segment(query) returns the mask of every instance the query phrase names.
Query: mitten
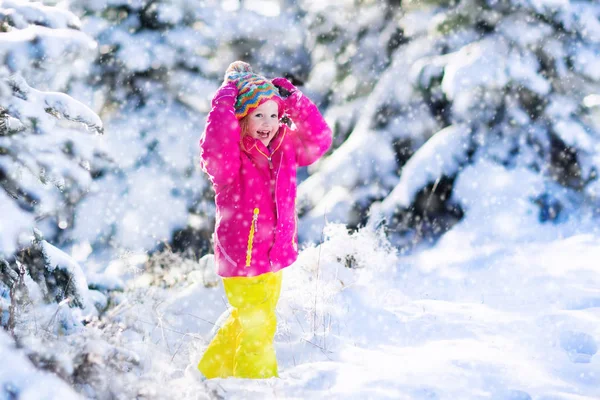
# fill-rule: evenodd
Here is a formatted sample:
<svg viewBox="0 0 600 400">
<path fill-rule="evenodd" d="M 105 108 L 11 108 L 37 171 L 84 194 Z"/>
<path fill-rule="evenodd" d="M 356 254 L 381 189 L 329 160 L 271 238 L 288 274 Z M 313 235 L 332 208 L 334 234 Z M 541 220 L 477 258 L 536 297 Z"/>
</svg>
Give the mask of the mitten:
<svg viewBox="0 0 600 400">
<path fill-rule="evenodd" d="M 280 78 L 275 78 L 271 81 L 273 84 L 279 91 L 280 96 L 284 99 L 288 97 L 293 93 L 297 91 L 297 89 L 290 81 L 285 78 L 279 77 Z"/>
<path fill-rule="evenodd" d="M 306 109 L 305 100 L 306 100 L 301 91 L 296 88 L 290 81 L 284 78 L 276 78 L 271 81 L 276 88 L 278 88 L 280 95 L 283 99 L 285 107 L 285 113 L 291 117 L 296 123 L 298 119 L 304 119 L 306 116 L 305 107 Z"/>
</svg>

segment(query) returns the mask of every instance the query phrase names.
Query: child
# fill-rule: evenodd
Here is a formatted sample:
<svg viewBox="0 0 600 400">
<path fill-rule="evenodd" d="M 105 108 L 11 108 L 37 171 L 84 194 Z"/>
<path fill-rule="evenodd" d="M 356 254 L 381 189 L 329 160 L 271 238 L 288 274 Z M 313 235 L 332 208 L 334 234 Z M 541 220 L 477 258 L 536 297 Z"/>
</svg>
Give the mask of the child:
<svg viewBox="0 0 600 400">
<path fill-rule="evenodd" d="M 331 145 L 332 133 L 315 105 L 285 78 L 277 78 L 270 81 L 252 72 L 250 65 L 236 60 L 226 71 L 223 85 L 218 90 L 213 99 L 204 134 L 200 141 L 202 166 L 212 182 L 215 191 L 216 223 L 214 236 L 217 273 L 222 277 L 226 295 L 232 308 L 230 316 L 209 345 L 197 368 L 207 377 L 269 378 L 278 376 L 277 363 L 273 343 L 276 327 L 275 308 L 280 294 L 282 269 L 293 263 L 297 257 L 297 219 L 295 209 L 297 167 L 311 164 L 323 155 Z M 297 128 L 293 130 L 280 121 L 285 113 Z"/>
</svg>

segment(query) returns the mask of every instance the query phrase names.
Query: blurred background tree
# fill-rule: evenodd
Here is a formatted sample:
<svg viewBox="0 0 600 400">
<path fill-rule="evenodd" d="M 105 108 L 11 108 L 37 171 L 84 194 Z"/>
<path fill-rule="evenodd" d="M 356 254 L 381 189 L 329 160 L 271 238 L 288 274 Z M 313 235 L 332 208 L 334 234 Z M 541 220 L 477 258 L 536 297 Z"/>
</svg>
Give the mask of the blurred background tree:
<svg viewBox="0 0 600 400">
<path fill-rule="evenodd" d="M 514 215 L 536 213 L 539 220 L 558 222 L 583 211 L 582 205 L 597 205 L 598 127 L 593 118 L 593 96 L 598 93 L 597 55 L 600 42 L 599 5 L 586 2 L 556 3 L 468 0 L 456 2 L 436 1 L 402 2 L 400 7 L 388 6 L 377 20 L 390 25 L 380 32 L 396 32 L 388 42 L 391 61 L 380 74 L 376 57 L 371 56 L 376 85 L 368 95 L 359 117 L 348 138 L 302 187 L 301 194 L 306 212 L 304 233 L 313 239 L 319 234 L 323 216 L 355 226 L 366 223 L 372 202 L 378 203 L 371 211 L 373 225 L 385 220 L 388 233 L 399 247 L 410 247 L 427 239 L 434 240 L 459 221 L 472 203 L 454 194 L 454 188 L 464 170 L 470 171 L 463 185 L 474 184 L 474 192 L 480 182 L 501 179 L 493 173 L 499 169 L 511 176 L 512 182 L 497 182 L 501 186 L 520 187 L 520 200 L 532 206 L 513 210 Z M 356 14 L 364 15 L 379 2 L 352 2 Z M 527 185 L 529 173 L 539 178 L 539 185 L 533 193 Z M 482 190 L 478 201 L 494 203 Z"/>
<path fill-rule="evenodd" d="M 105 155 L 93 143 L 94 133 L 100 133 L 104 130 L 100 119 L 89 107 L 61 92 L 68 91 L 72 81 L 87 75 L 97 47 L 93 38 L 80 31 L 80 20 L 70 12 L 23 1 L 5 1 L 0 6 L 0 24 L 2 32 L 0 54 L 5 63 L 0 69 L 0 205 L 2 217 L 0 225 L 0 256 L 11 256 L 21 244 L 28 245 L 32 234 L 32 227 L 37 226 L 50 240 L 59 241 L 73 224 L 75 209 L 85 196 L 92 183 L 91 168 L 106 164 Z"/>
</svg>

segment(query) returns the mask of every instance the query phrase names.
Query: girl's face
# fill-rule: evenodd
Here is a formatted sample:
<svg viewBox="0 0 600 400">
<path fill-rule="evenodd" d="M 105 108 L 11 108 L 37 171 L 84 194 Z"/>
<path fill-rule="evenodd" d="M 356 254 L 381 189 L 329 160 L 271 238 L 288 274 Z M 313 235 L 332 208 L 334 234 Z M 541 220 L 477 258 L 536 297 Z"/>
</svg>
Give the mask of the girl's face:
<svg viewBox="0 0 600 400">
<path fill-rule="evenodd" d="M 279 129 L 278 104 L 272 100 L 268 100 L 252 111 L 241 121 L 243 121 L 242 126 L 244 130 L 243 134 L 248 134 L 254 138 L 260 140 L 267 147 Z"/>
</svg>

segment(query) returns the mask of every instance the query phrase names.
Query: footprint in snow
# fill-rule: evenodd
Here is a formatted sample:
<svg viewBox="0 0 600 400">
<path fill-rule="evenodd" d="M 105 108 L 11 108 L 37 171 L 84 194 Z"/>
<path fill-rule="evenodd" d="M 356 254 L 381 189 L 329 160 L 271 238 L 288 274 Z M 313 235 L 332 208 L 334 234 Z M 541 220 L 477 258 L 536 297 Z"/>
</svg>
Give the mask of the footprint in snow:
<svg viewBox="0 0 600 400">
<path fill-rule="evenodd" d="M 567 353 L 571 361 L 575 363 L 590 363 L 591 359 L 598 351 L 598 347 L 594 338 L 590 335 L 582 332 L 572 331 L 566 331 L 560 334 L 560 345 Z"/>
</svg>

